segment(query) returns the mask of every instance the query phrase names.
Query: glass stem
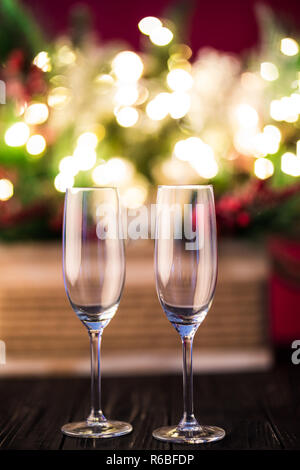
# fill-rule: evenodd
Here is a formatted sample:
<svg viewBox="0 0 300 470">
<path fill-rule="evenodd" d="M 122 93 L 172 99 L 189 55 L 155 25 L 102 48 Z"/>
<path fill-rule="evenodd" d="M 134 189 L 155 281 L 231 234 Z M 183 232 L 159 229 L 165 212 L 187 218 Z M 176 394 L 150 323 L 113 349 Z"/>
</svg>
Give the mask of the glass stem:
<svg viewBox="0 0 300 470">
<path fill-rule="evenodd" d="M 192 358 L 192 351 L 193 341 L 194 335 L 190 336 L 186 336 L 182 337 L 183 359 L 183 395 L 184 411 L 183 416 L 178 426 L 182 429 L 187 429 L 187 430 L 199 425 L 194 415 L 193 406 L 193 381 Z"/>
<path fill-rule="evenodd" d="M 89 416 L 87 420 L 89 424 L 104 423 L 107 421 L 102 411 L 101 406 L 101 378 L 100 357 L 100 353 L 102 333 L 103 330 L 97 331 L 89 330 L 90 343 L 91 365 L 91 411 Z"/>
</svg>

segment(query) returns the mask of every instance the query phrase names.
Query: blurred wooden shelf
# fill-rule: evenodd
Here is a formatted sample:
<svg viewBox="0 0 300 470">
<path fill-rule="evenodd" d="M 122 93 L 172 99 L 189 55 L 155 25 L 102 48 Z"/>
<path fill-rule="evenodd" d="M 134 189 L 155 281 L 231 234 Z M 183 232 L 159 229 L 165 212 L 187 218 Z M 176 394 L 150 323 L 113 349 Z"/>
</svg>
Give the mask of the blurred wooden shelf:
<svg viewBox="0 0 300 470">
<path fill-rule="evenodd" d="M 88 364 L 88 340 L 86 331 L 71 309 L 64 291 L 61 266 L 61 247 L 59 243 L 0 245 L 0 339 L 6 342 L 7 368 L 11 361 L 15 363 L 39 361 L 65 361 L 67 365 L 73 361 L 84 361 Z M 266 364 L 270 362 L 270 357 L 266 300 L 266 281 L 268 269 L 268 263 L 263 250 L 245 243 L 232 242 L 221 244 L 219 252 L 219 272 L 217 289 L 212 308 L 197 334 L 195 340 L 195 352 L 209 354 L 230 355 L 247 353 L 252 364 L 251 354 L 266 351 Z M 133 360 L 132 369 L 136 368 L 133 357 L 177 354 L 180 349 L 178 335 L 168 322 L 160 306 L 156 295 L 153 265 L 153 242 L 143 241 L 129 244 L 127 248 L 127 274 L 124 292 L 118 312 L 105 331 L 103 346 L 103 356 L 116 358 L 128 355 Z"/>
</svg>

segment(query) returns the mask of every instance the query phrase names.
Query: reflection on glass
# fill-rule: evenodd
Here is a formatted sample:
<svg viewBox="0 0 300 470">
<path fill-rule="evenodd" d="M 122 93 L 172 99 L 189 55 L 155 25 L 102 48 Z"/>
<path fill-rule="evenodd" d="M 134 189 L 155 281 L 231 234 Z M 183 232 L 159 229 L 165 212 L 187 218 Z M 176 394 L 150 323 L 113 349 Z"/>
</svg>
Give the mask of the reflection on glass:
<svg viewBox="0 0 300 470">
<path fill-rule="evenodd" d="M 194 416 L 193 407 L 192 345 L 194 336 L 199 326 L 205 318 L 211 305 L 216 285 L 217 269 L 217 256 L 215 212 L 213 190 L 211 186 L 162 186 L 158 188 L 157 203 L 155 253 L 156 286 L 157 292 L 161 305 L 169 320 L 181 337 L 183 349 L 183 376 L 184 408 L 183 417 L 177 426 L 161 427 L 153 432 L 153 436 L 160 440 L 180 443 L 202 443 L 222 439 L 225 434 L 223 429 L 213 426 L 200 425 Z"/>
<path fill-rule="evenodd" d="M 88 331 L 90 339 L 91 357 L 91 412 L 85 421 L 66 424 L 62 428 L 62 432 L 68 436 L 98 438 L 114 437 L 129 433 L 132 429 L 131 424 L 106 419 L 101 408 L 100 344 L 103 331 L 117 311 L 124 284 L 125 272 L 124 243 L 122 238 L 118 194 L 116 188 L 71 188 L 66 192 L 65 203 L 63 238 L 63 268 L 66 293 L 73 309 Z"/>
</svg>

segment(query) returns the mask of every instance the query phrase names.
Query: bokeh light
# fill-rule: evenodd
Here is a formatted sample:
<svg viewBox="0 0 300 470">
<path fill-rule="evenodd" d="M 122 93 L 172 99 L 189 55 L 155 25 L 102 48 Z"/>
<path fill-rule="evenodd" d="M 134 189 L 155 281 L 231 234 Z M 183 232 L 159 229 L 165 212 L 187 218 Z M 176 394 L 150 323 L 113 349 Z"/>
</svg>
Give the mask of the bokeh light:
<svg viewBox="0 0 300 470">
<path fill-rule="evenodd" d="M 118 80 L 125 82 L 134 82 L 138 80 L 141 76 L 143 72 L 143 67 L 144 69 L 143 63 L 140 57 L 135 53 L 131 51 L 124 51 L 117 54 L 112 63 L 112 68 Z"/>
<path fill-rule="evenodd" d="M 185 70 L 181 69 L 173 69 L 168 73 L 167 78 L 167 82 L 169 87 L 174 91 L 184 92 L 189 90 L 192 87 L 193 83 L 193 79 L 190 73 Z"/>
<path fill-rule="evenodd" d="M 134 167 L 132 163 L 125 159 L 118 157 L 114 157 L 107 161 L 108 162 L 103 162 L 99 165 L 95 167 L 92 174 L 92 178 L 95 184 L 101 186 L 110 184 L 119 185 L 124 185 L 128 184 L 133 176 L 134 172 Z"/>
<path fill-rule="evenodd" d="M 77 146 L 73 154 L 74 160 L 75 158 L 75 163 L 77 167 L 79 170 L 86 171 L 92 168 L 95 164 L 97 159 L 97 155 L 94 149 L 90 147 L 84 147 L 82 145 L 78 146 Z"/>
<path fill-rule="evenodd" d="M 250 128 L 256 127 L 258 125 L 259 117 L 257 112 L 255 108 L 250 105 L 246 103 L 241 103 L 243 104 L 238 105 L 236 109 L 235 110 L 235 117 L 238 123 L 241 127 Z"/>
<path fill-rule="evenodd" d="M 187 114 L 190 109 L 191 105 L 191 98 L 189 94 L 180 92 L 174 92 L 170 94 L 169 108 L 169 112 L 170 116 L 174 119 L 178 119 L 182 118 Z"/>
<path fill-rule="evenodd" d="M 125 83 L 118 87 L 115 95 L 114 99 L 117 104 L 121 106 L 129 106 L 135 104 L 139 97 L 139 91 L 136 85 L 131 83 L 129 84 Z"/>
<path fill-rule="evenodd" d="M 287 152 L 282 155 L 281 160 L 281 169 L 285 174 L 296 177 L 300 176 L 300 158 L 298 157 L 294 154 L 290 152 Z"/>
<path fill-rule="evenodd" d="M 4 138 L 5 142 L 8 146 L 15 147 L 21 146 L 25 145 L 28 139 L 30 134 L 30 130 L 26 123 L 20 122 L 19 122 L 14 124 L 6 131 Z"/>
<path fill-rule="evenodd" d="M 48 72 L 51 71 L 51 63 L 50 58 L 48 52 L 44 51 L 40 51 L 34 59 L 32 63 L 44 72 Z"/>
<path fill-rule="evenodd" d="M 54 185 L 57 191 L 61 192 L 65 192 L 67 188 L 69 188 L 73 186 L 74 184 L 74 178 L 72 175 L 64 173 L 60 173 L 55 177 L 54 184 Z"/>
<path fill-rule="evenodd" d="M 65 44 L 66 45 L 61 46 L 57 52 L 57 59 L 58 65 L 64 66 L 65 65 L 69 65 L 75 62 L 76 58 L 76 54 L 75 53 L 69 46 Z"/>
<path fill-rule="evenodd" d="M 258 178 L 263 180 L 268 178 L 272 176 L 274 172 L 274 166 L 272 162 L 269 159 L 265 158 L 259 158 L 255 161 L 254 166 L 254 172 L 255 174 Z"/>
<path fill-rule="evenodd" d="M 288 37 L 282 39 L 280 45 L 280 49 L 283 54 L 288 56 L 292 56 L 296 55 L 299 51 L 299 47 L 297 42 L 293 39 Z"/>
<path fill-rule="evenodd" d="M 36 134 L 37 135 L 32 135 L 28 140 L 26 145 L 26 149 L 29 154 L 34 156 L 43 153 L 46 147 L 46 141 L 44 137 L 42 135 Z"/>
<path fill-rule="evenodd" d="M 136 209 L 142 206 L 144 203 L 147 197 L 147 188 L 141 185 L 135 185 L 129 187 L 123 192 L 122 193 L 121 197 L 121 201 L 124 206 L 129 209 Z"/>
<path fill-rule="evenodd" d="M 77 160 L 72 156 L 66 156 L 60 160 L 59 167 L 59 169 L 61 173 L 65 173 L 74 176 L 78 173 L 79 169 L 78 167 Z"/>
<path fill-rule="evenodd" d="M 139 117 L 139 113 L 138 112 L 135 108 L 128 106 L 124 107 L 117 111 L 116 115 L 116 119 L 119 125 L 123 127 L 130 127 L 134 126 L 137 122 Z"/>
<path fill-rule="evenodd" d="M 170 94 L 168 93 L 159 93 L 155 98 L 148 103 L 146 108 L 146 112 L 150 119 L 154 120 L 154 121 L 163 119 L 168 115 L 170 107 Z"/>
<path fill-rule="evenodd" d="M 60 108 L 62 107 L 69 101 L 70 97 L 70 92 L 68 88 L 64 87 L 57 87 L 53 89 L 49 92 L 48 99 L 48 105 L 51 107 L 56 108 Z"/>
<path fill-rule="evenodd" d="M 262 62 L 260 68 L 260 73 L 262 78 L 267 81 L 273 81 L 275 80 L 279 77 L 279 73 L 278 69 L 276 65 L 270 62 Z"/>
<path fill-rule="evenodd" d="M 45 122 L 48 119 L 49 113 L 47 105 L 42 103 L 34 103 L 27 107 L 25 111 L 24 118 L 24 119 L 27 124 L 34 125 L 41 124 Z"/>
<path fill-rule="evenodd" d="M 12 197 L 14 193 L 14 189 L 13 185 L 11 181 L 5 178 L 1 178 L 3 179 L 0 179 L 0 201 L 6 201 Z"/>
<path fill-rule="evenodd" d="M 162 23 L 158 18 L 151 16 L 149 16 L 144 18 L 138 23 L 138 27 L 140 31 L 144 34 L 149 36 L 154 29 L 162 27 Z"/>
<path fill-rule="evenodd" d="M 173 34 L 171 30 L 165 27 L 160 27 L 158 28 L 154 28 L 151 32 L 149 36 L 152 43 L 158 46 L 164 46 L 168 44 L 172 41 L 173 37 Z"/>
<path fill-rule="evenodd" d="M 77 141 L 77 145 L 80 146 L 85 147 L 89 147 L 93 149 L 95 149 L 98 143 L 98 139 L 97 135 L 93 132 L 84 132 L 78 137 Z"/>
</svg>

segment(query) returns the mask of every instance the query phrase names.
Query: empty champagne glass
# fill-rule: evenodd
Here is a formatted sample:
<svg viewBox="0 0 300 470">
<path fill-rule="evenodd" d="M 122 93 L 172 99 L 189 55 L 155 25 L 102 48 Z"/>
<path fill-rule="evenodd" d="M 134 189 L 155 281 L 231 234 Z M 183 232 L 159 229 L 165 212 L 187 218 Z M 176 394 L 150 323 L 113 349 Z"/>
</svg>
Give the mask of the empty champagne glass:
<svg viewBox="0 0 300 470">
<path fill-rule="evenodd" d="M 216 229 L 214 199 L 212 186 L 160 186 L 158 190 L 156 212 L 155 260 L 156 286 L 158 297 L 168 319 L 180 335 L 183 349 L 183 391 L 184 411 L 180 423 L 176 426 L 161 427 L 153 432 L 153 436 L 159 440 L 180 443 L 203 443 L 222 439 L 225 435 L 224 430 L 218 427 L 200 425 L 194 416 L 193 405 L 192 347 L 194 335 L 199 326 L 205 318 L 211 305 L 216 285 L 217 267 Z"/>
<path fill-rule="evenodd" d="M 76 314 L 87 329 L 90 339 L 91 363 L 91 412 L 85 421 L 66 424 L 62 428 L 62 432 L 69 436 L 92 438 L 106 438 L 118 436 L 131 432 L 132 426 L 128 423 L 106 419 L 101 408 L 101 389 L 100 346 L 103 331 L 117 311 L 124 284 L 125 272 L 124 244 L 121 232 L 121 223 L 118 193 L 116 188 L 72 188 L 67 190 L 65 200 L 63 236 L 63 269 L 65 289 L 71 305 Z"/>
</svg>

